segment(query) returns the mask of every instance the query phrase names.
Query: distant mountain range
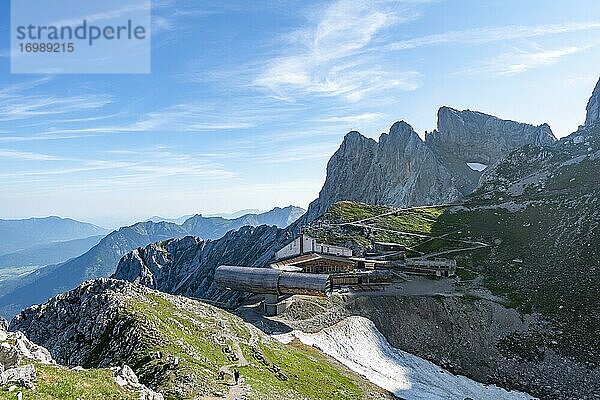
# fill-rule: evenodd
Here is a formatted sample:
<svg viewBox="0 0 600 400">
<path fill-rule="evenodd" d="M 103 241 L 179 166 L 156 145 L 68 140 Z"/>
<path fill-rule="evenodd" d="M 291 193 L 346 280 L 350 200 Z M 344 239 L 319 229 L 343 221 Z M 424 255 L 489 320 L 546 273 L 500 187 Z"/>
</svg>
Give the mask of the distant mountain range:
<svg viewBox="0 0 600 400">
<path fill-rule="evenodd" d="M 248 215 L 255 215 L 260 214 L 265 212 L 258 209 L 245 209 L 230 213 L 201 214 L 204 218 L 212 218 L 217 217 L 230 220 L 236 219 Z M 178 224 L 183 224 L 187 220 L 195 216 L 192 214 L 188 214 L 190 215 L 186 215 L 174 218 L 169 218 L 158 216 L 152 216 L 145 221 L 158 222 L 170 222 Z M 304 210 L 301 209 L 303 214 Z"/>
<path fill-rule="evenodd" d="M 87 238 L 92 236 L 105 235 L 110 231 L 92 224 L 82 222 L 67 218 L 62 218 L 54 216 L 42 218 L 35 218 L 15 220 L 0 220 L 0 255 L 12 253 L 36 246 L 51 244 L 57 242 Z"/>
<path fill-rule="evenodd" d="M 142 222 L 120 229 L 109 234 L 87 252 L 60 264 L 48 266 L 22 278 L 16 287 L 10 289 L 0 297 L 0 315 L 11 317 L 26 306 L 43 302 L 54 295 L 71 289 L 88 279 L 110 276 L 114 272 L 121 257 L 134 249 L 172 238 L 180 238 L 191 235 L 200 237 L 207 240 L 218 239 L 229 231 L 238 229 L 244 226 L 273 225 L 284 228 L 297 219 L 305 212 L 302 208 L 291 206 L 283 208 L 277 208 L 262 214 L 250 214 L 231 220 L 219 217 L 204 217 L 200 215 L 193 216 L 180 225 L 168 222 Z"/>
</svg>

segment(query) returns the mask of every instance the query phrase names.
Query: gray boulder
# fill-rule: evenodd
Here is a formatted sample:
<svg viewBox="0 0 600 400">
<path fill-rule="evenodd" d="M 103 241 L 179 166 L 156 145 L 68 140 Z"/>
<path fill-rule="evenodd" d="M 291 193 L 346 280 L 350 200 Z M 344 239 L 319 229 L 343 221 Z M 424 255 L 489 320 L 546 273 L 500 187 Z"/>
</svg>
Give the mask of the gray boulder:
<svg viewBox="0 0 600 400">
<path fill-rule="evenodd" d="M 152 390 L 147 387 L 139 382 L 138 378 L 132 369 L 128 365 L 124 365 L 121 367 L 114 367 L 110 369 L 113 371 L 115 381 L 118 385 L 122 387 L 136 390 L 140 392 L 140 400 L 165 400 L 163 395 Z"/>
<path fill-rule="evenodd" d="M 32 364 L 25 365 L 21 365 L 25 362 L 29 362 L 33 361 L 48 364 L 54 363 L 50 354 L 46 349 L 33 343 L 27 339 L 23 333 L 19 332 L 6 332 L 6 324 L 0 322 L 0 386 L 12 384 L 28 388 L 33 389 L 36 378 L 36 373 L 35 368 Z"/>
<path fill-rule="evenodd" d="M 33 365 L 29 364 L 30 365 L 21 366 L 14 368 L 9 369 L 3 372 L 0 381 L 3 381 L 3 385 L 14 384 L 22 386 L 29 389 L 33 389 L 35 387 L 34 383 L 36 379 L 36 373 L 35 369 Z"/>
</svg>

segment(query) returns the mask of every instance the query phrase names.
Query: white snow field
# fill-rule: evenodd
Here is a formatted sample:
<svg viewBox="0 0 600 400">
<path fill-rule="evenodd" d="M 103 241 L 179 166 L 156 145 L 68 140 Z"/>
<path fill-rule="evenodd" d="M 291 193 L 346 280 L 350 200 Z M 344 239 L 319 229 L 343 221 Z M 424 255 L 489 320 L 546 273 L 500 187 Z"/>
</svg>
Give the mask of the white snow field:
<svg viewBox="0 0 600 400">
<path fill-rule="evenodd" d="M 287 343 L 296 338 L 306 345 L 314 346 L 356 372 L 364 376 L 371 382 L 403 399 L 410 400 L 463 400 L 467 398 L 475 400 L 513 400 L 534 399 L 533 397 L 522 392 L 508 391 L 493 385 L 485 385 L 465 377 L 453 374 L 428 361 L 392 347 L 369 319 L 363 317 L 353 316 L 317 333 L 311 334 L 298 331 L 274 336 L 279 341 Z"/>
</svg>

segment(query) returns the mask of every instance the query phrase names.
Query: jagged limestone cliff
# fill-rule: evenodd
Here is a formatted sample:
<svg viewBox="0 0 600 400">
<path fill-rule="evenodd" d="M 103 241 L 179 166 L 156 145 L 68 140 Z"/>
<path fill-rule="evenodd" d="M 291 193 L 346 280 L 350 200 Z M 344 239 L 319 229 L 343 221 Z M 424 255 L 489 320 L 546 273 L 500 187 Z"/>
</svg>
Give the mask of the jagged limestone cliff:
<svg viewBox="0 0 600 400">
<path fill-rule="evenodd" d="M 548 145 L 556 140 L 547 124 L 537 126 L 504 120 L 478 112 L 470 111 L 460 111 L 447 107 L 441 107 L 438 113 L 438 129 L 427 134 L 424 142 L 407 122 L 397 122 L 391 128 L 389 134 L 382 134 L 378 142 L 351 131 L 328 163 L 326 180 L 317 200 L 311 203 L 304 221 L 309 221 L 319 216 L 336 201 L 347 200 L 359 201 L 372 204 L 403 206 L 449 203 L 465 197 L 476 188 L 481 173 L 470 168 L 466 163 L 492 164 L 512 150 L 526 144 Z"/>
</svg>

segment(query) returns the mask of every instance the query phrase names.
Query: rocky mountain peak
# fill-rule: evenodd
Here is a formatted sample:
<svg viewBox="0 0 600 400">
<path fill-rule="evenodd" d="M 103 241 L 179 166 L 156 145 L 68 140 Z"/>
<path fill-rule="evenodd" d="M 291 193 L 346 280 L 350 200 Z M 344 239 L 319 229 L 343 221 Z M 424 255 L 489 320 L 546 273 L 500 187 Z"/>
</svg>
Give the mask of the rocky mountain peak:
<svg viewBox="0 0 600 400">
<path fill-rule="evenodd" d="M 350 131 L 345 135 L 341 145 L 339 149 L 346 149 L 352 152 L 352 149 L 358 148 L 373 147 L 376 143 L 372 138 L 368 138 L 357 131 Z"/>
<path fill-rule="evenodd" d="M 556 139 L 548 125 L 544 124 L 538 126 L 502 119 L 480 112 L 468 110 L 459 111 L 449 107 L 441 107 L 438 112 L 437 130 L 426 135 L 426 143 L 439 152 L 452 157 L 458 157 L 467 162 L 476 162 L 488 165 L 493 163 L 513 149 L 520 147 L 526 144 L 547 145 L 554 143 Z"/>
<path fill-rule="evenodd" d="M 406 122 L 402 120 L 402 121 L 395 122 L 390 129 L 389 135 L 392 136 L 407 136 L 416 135 L 416 133 L 411 125 Z"/>
<path fill-rule="evenodd" d="M 586 117 L 585 126 L 590 126 L 600 121 L 600 79 L 599 79 L 591 96 L 589 100 L 586 108 L 587 112 Z"/>
<path fill-rule="evenodd" d="M 379 141 L 380 147 L 388 145 L 388 143 L 395 143 L 394 146 L 405 146 L 408 142 L 418 143 L 422 143 L 422 141 L 411 125 L 404 121 L 398 121 L 393 124 L 390 129 L 388 133 L 384 133 L 380 136 Z"/>
</svg>

